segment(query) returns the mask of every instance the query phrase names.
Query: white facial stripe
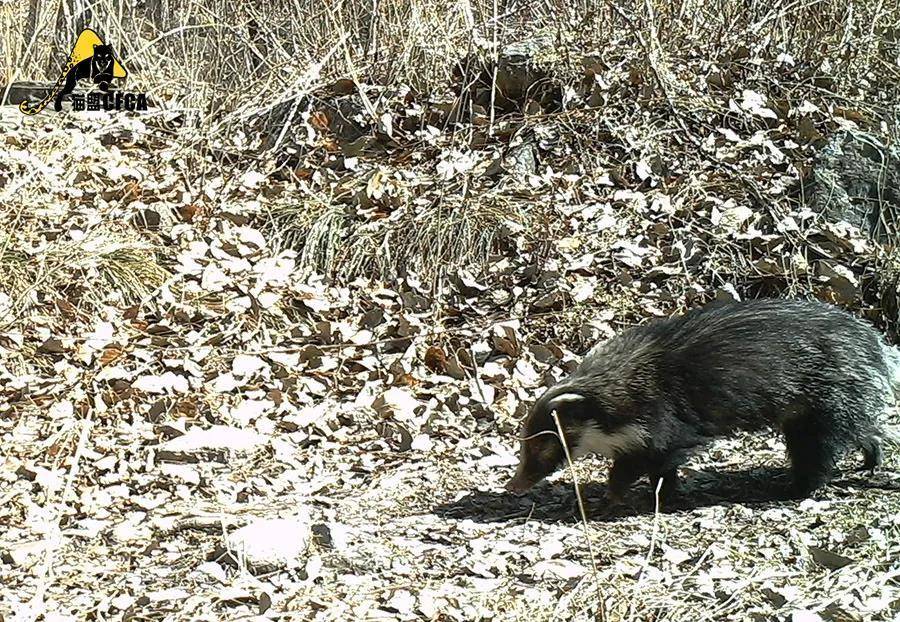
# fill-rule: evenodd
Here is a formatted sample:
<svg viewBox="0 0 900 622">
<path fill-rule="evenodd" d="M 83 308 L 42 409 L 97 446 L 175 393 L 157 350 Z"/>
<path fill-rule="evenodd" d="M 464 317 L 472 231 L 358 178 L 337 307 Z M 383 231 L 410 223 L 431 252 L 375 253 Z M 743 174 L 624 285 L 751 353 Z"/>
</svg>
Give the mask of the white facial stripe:
<svg viewBox="0 0 900 622">
<path fill-rule="evenodd" d="M 565 393 L 552 398 L 547 405 L 548 410 L 552 410 L 565 403 L 570 403 L 584 400 L 585 396 L 575 393 Z"/>
<path fill-rule="evenodd" d="M 595 424 L 590 424 L 585 427 L 579 440 L 573 451 L 573 458 L 581 457 L 590 453 L 596 453 L 611 459 L 628 451 L 642 447 L 646 444 L 647 430 L 643 425 L 631 423 L 624 426 L 611 433 L 602 432 Z"/>
</svg>

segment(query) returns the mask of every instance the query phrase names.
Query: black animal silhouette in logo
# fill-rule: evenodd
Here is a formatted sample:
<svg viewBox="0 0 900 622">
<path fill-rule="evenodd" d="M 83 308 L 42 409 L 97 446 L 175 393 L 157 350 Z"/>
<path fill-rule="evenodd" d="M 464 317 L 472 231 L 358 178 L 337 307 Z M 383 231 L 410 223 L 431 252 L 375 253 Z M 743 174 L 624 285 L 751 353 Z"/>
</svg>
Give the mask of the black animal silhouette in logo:
<svg viewBox="0 0 900 622">
<path fill-rule="evenodd" d="M 103 91 L 108 91 L 110 83 L 113 78 L 114 59 L 112 47 L 108 45 L 94 45 L 94 54 L 72 66 L 65 75 L 65 81 L 63 86 L 56 96 L 54 108 L 59 112 L 62 108 L 62 101 L 64 96 L 72 92 L 77 84 L 78 80 L 89 79 Z"/>
<path fill-rule="evenodd" d="M 93 31 L 86 30 L 79 39 L 68 62 L 59 76 L 51 92 L 43 99 L 34 105 L 24 101 L 20 105 L 20 109 L 23 113 L 31 115 L 41 112 L 53 99 L 55 111 L 61 111 L 63 98 L 73 92 L 79 80 L 89 79 L 98 86 L 101 91 L 107 92 L 114 77 L 124 77 L 124 70 L 120 69 L 119 76 L 115 75 L 116 63 L 112 47 L 102 42 Z M 82 42 L 88 36 L 94 41 L 91 55 L 84 56 L 91 47 L 86 48 L 85 43 L 90 44 L 90 39 Z"/>
</svg>

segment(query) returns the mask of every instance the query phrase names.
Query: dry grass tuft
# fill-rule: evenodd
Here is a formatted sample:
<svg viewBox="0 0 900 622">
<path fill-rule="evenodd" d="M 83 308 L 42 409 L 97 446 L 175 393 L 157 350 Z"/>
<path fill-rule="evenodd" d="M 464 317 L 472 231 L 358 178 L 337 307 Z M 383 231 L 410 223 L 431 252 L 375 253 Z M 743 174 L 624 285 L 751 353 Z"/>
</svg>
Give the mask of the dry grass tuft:
<svg viewBox="0 0 900 622">
<path fill-rule="evenodd" d="M 26 310 L 38 303 L 37 294 L 63 297 L 81 312 L 89 312 L 104 303 L 113 301 L 125 305 L 137 303 L 149 295 L 169 278 L 169 272 L 159 264 L 152 246 L 131 231 L 112 227 L 98 227 L 79 240 L 61 239 L 48 243 L 40 253 L 33 255 L 27 253 L 21 243 L 8 234 L 0 238 L 0 264 L 5 268 L 0 274 L 0 291 L 9 292 L 11 302 L 6 313 L 0 316 L 0 327 L 19 320 Z"/>
<path fill-rule="evenodd" d="M 544 212 L 536 206 L 504 196 L 461 202 L 456 196 L 426 208 L 410 203 L 384 218 L 369 221 L 355 217 L 348 206 L 314 201 L 281 206 L 270 211 L 265 228 L 280 245 L 297 251 L 300 264 L 310 270 L 351 279 L 362 275 L 388 279 L 410 270 L 430 279 L 453 268 L 483 266 L 492 254 L 500 253 L 513 232 L 524 230 L 537 231 L 543 228 Z"/>
</svg>

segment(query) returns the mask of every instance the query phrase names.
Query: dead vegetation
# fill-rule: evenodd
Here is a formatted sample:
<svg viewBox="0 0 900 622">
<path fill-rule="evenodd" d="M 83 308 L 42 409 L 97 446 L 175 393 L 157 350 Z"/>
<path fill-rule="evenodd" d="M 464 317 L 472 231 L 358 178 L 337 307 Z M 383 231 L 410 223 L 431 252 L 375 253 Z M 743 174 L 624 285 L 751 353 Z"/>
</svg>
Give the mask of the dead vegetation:
<svg viewBox="0 0 900 622">
<path fill-rule="evenodd" d="M 659 514 L 645 484 L 621 512 L 602 507 L 602 461 L 575 464 L 589 513 L 580 526 L 569 473 L 526 498 L 510 497 L 499 489 L 512 468 L 516 423 L 542 386 L 561 376 L 589 346 L 623 326 L 721 297 L 818 296 L 862 314 L 896 338 L 900 10 L 879 2 L 496 2 L 490 1 L 154 2 L 93 4 L 89 23 L 113 42 L 130 74 L 128 87 L 146 90 L 157 107 L 147 115 L 51 112 L 27 119 L 11 106 L 0 107 L 0 519 L 0 611 L 8 619 L 243 619 L 256 616 L 303 620 L 892 620 L 900 610 L 897 453 L 873 478 L 849 471 L 810 501 L 783 498 L 784 446 L 767 435 L 721 441 L 691 463 L 684 502 Z M 53 79 L 79 26 L 80 3 L 0 3 L 2 81 Z"/>
</svg>

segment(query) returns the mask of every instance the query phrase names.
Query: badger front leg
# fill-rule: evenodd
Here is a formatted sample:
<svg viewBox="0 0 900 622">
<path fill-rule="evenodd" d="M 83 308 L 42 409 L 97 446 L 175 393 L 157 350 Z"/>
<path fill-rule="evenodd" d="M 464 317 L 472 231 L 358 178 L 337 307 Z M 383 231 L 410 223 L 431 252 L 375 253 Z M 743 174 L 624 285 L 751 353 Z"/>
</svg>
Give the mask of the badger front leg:
<svg viewBox="0 0 900 622">
<path fill-rule="evenodd" d="M 622 501 L 625 494 L 635 481 L 643 475 L 647 475 L 654 493 L 661 479 L 660 498 L 665 501 L 672 500 L 678 493 L 680 483 L 677 468 L 685 459 L 685 450 L 678 450 L 667 453 L 645 452 L 626 454 L 616 458 L 610 470 L 608 484 L 608 495 L 611 501 L 618 503 Z"/>
<path fill-rule="evenodd" d="M 662 502 L 670 502 L 677 496 L 680 486 L 680 479 L 677 471 L 677 467 L 673 465 L 667 465 L 652 468 L 648 474 L 651 486 L 654 493 L 654 501 L 657 488 L 659 488 L 659 497 Z M 662 482 L 660 486 L 660 479 Z"/>
<path fill-rule="evenodd" d="M 635 454 L 621 456 L 615 459 L 609 471 L 606 494 L 606 508 L 620 506 L 624 502 L 625 494 L 634 482 L 646 473 L 647 460 Z M 577 495 L 572 504 L 572 511 L 577 517 L 581 510 Z M 589 515 L 593 514 L 596 509 L 602 511 L 600 507 L 592 504 L 593 508 L 585 511 Z"/>
<path fill-rule="evenodd" d="M 647 473 L 647 457 L 637 454 L 628 454 L 616 457 L 609 471 L 607 489 L 607 496 L 609 501 L 614 504 L 621 504 L 624 500 L 624 495 L 637 479 Z"/>
</svg>

